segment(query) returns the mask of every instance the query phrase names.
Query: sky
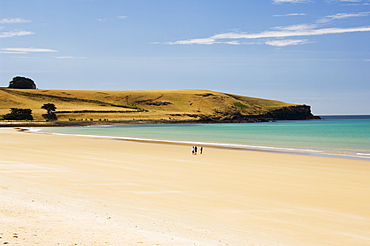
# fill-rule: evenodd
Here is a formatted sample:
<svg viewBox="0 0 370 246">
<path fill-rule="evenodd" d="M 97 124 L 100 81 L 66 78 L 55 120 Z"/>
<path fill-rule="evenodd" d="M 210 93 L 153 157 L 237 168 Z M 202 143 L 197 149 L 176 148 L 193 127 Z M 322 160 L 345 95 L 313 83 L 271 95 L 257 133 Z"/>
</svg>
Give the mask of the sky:
<svg viewBox="0 0 370 246">
<path fill-rule="evenodd" d="M 78 0 L 0 0 L 0 86 L 7 87 L 14 76 L 21 76 L 33 79 L 40 89 L 82 90 L 145 90 L 168 89 L 204 89 L 300 104 L 310 105 L 315 115 L 370 114 L 370 0 Z"/>
</svg>

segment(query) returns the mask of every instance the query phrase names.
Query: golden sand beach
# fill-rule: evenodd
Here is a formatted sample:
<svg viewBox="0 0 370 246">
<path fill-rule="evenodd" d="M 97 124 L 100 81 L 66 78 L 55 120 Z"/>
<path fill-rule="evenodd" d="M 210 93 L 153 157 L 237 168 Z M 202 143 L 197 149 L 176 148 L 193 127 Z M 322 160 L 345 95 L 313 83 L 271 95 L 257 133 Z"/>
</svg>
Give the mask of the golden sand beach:
<svg viewBox="0 0 370 246">
<path fill-rule="evenodd" d="M 0 128 L 0 244 L 21 245 L 216 245 L 370 245 L 370 162 L 357 160 L 211 148 L 206 148 L 202 155 L 192 155 L 190 146 L 133 142 L 73 136 L 59 136 L 19 132 L 14 129 Z"/>
</svg>

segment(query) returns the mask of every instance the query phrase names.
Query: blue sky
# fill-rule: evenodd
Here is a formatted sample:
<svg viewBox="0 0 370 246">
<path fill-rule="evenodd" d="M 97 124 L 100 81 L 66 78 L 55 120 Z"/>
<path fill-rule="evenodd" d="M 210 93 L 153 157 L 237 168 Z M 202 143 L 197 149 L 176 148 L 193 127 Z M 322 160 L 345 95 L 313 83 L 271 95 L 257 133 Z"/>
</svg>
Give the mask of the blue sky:
<svg viewBox="0 0 370 246">
<path fill-rule="evenodd" d="M 311 105 L 314 114 L 370 114 L 370 0 L 134 0 L 0 0 L 0 86 L 7 86 L 14 75 L 32 78 L 41 89 L 133 90 L 174 89 L 206 89 L 243 95 Z"/>
</svg>

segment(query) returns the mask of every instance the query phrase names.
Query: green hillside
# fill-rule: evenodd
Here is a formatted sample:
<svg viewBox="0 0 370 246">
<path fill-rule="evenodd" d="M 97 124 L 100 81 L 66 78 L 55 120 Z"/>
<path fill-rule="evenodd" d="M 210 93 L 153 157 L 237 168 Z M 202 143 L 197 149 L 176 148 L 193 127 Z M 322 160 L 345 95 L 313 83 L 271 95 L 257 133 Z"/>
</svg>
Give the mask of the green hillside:
<svg viewBox="0 0 370 246">
<path fill-rule="evenodd" d="M 262 115 L 277 109 L 297 105 L 277 101 L 241 96 L 206 90 L 162 90 L 140 91 L 100 91 L 78 90 L 56 90 L 8 89 L 2 88 L 0 92 L 1 103 L 0 106 L 0 116 L 9 113 L 9 108 L 27 108 L 32 109 L 35 121 L 41 121 L 46 120 L 41 116 L 47 112 L 40 107 L 44 104 L 49 103 L 55 104 L 57 108 L 56 113 L 59 121 L 78 120 L 107 120 L 111 121 L 122 120 L 195 120 L 207 117 L 213 117 L 219 115 Z"/>
</svg>

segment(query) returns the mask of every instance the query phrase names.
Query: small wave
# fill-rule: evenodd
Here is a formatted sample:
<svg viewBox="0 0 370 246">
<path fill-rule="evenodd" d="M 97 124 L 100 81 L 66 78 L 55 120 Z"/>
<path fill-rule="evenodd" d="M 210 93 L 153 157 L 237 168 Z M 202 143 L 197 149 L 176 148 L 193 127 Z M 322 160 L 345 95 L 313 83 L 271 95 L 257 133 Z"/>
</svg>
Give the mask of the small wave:
<svg viewBox="0 0 370 246">
<path fill-rule="evenodd" d="M 370 158 L 370 153 L 356 153 L 357 155 L 362 157 L 365 158 Z"/>
<path fill-rule="evenodd" d="M 29 128 L 24 128 L 22 129 L 26 132 L 35 133 L 37 133 L 43 130 L 41 128 L 37 128 L 31 127 Z"/>
</svg>

